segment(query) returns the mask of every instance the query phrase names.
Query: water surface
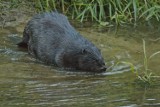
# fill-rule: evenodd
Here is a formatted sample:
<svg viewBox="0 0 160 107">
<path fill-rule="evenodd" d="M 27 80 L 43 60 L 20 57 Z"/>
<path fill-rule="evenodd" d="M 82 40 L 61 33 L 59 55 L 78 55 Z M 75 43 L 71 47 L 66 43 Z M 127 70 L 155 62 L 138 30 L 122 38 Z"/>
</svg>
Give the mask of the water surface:
<svg viewBox="0 0 160 107">
<path fill-rule="evenodd" d="M 159 78 L 156 79 L 154 86 L 148 88 L 142 87 L 136 83 L 136 75 L 130 71 L 130 69 L 128 65 L 120 63 L 116 65 L 119 62 L 129 62 L 135 65 L 140 73 L 143 69 L 143 59 L 142 38 L 146 39 L 146 48 L 148 56 L 155 52 L 160 51 L 160 40 L 158 40 L 160 32 L 154 29 L 141 28 L 141 30 L 125 29 L 119 29 L 117 33 L 113 30 L 105 30 L 94 28 L 82 28 L 77 27 L 77 30 L 100 48 L 104 57 L 106 64 L 113 67 L 108 70 L 107 72 L 99 74 L 87 73 L 81 72 L 65 71 L 55 67 L 46 65 L 37 61 L 37 60 L 28 55 L 27 51 L 25 50 L 18 49 L 16 45 L 21 39 L 24 24 L 16 27 L 8 27 L 0 30 L 0 106 L 3 107 L 150 107 L 154 106 L 159 107 L 160 105 L 160 85 Z M 149 67 L 155 75 L 160 75 L 159 68 L 160 70 L 160 55 L 157 55 L 149 61 Z"/>
</svg>

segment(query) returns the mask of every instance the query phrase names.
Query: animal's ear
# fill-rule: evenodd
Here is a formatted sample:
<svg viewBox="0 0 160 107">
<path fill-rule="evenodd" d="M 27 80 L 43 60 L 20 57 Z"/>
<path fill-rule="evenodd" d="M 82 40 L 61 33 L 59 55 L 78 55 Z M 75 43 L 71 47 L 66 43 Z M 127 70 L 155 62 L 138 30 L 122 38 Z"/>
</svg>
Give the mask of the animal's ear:
<svg viewBox="0 0 160 107">
<path fill-rule="evenodd" d="M 82 54 L 86 54 L 87 52 L 87 50 L 86 49 L 82 49 L 81 52 Z"/>
</svg>

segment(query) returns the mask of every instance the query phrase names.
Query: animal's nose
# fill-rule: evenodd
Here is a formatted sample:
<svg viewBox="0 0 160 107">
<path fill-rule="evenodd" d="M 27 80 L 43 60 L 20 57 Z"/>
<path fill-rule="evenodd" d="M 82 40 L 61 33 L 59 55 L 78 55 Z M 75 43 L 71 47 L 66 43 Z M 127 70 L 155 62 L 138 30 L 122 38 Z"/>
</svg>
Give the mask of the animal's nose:
<svg viewBox="0 0 160 107">
<path fill-rule="evenodd" d="M 100 68 L 100 71 L 106 71 L 107 67 L 105 66 L 104 66 Z"/>
</svg>

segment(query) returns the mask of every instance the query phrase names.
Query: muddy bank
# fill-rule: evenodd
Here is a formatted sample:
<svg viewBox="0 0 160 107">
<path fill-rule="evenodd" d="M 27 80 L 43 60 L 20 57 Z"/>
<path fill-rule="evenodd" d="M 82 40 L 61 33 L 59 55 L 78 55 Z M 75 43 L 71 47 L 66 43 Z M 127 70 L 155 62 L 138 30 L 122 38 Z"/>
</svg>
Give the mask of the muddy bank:
<svg viewBox="0 0 160 107">
<path fill-rule="evenodd" d="M 35 8 L 32 5 L 34 4 L 30 4 L 33 2 L 26 2 L 22 0 L 23 1 L 19 1 L 15 2 L 17 1 L 13 2 L 15 3 L 6 1 L 1 1 L 0 6 L 0 27 L 3 28 L 14 27 L 18 25 L 26 23 L 32 15 L 34 15 L 36 12 Z"/>
</svg>

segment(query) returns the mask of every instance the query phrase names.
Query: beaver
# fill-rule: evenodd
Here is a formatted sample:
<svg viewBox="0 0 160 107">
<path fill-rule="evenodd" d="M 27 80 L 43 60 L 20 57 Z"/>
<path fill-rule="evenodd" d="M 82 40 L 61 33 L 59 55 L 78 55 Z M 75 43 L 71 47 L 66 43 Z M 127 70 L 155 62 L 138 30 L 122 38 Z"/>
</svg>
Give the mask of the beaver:
<svg viewBox="0 0 160 107">
<path fill-rule="evenodd" d="M 46 63 L 48 64 L 52 64 L 59 67 L 66 69 L 72 69 L 84 71 L 98 72 L 102 72 L 106 70 L 106 68 L 104 60 L 99 49 L 92 43 L 88 40 L 86 39 L 78 32 L 72 27 L 68 20 L 66 16 L 60 13 L 56 12 L 47 12 L 35 15 L 30 21 L 29 21 L 24 29 L 22 42 L 18 43 L 19 48 L 20 47 L 27 47 L 28 49 L 29 54 L 33 56 L 41 61 Z"/>
</svg>

